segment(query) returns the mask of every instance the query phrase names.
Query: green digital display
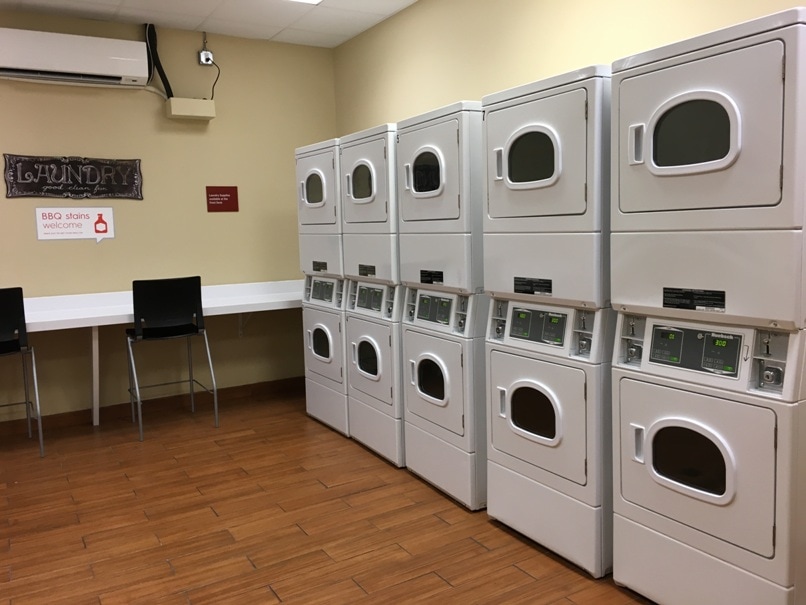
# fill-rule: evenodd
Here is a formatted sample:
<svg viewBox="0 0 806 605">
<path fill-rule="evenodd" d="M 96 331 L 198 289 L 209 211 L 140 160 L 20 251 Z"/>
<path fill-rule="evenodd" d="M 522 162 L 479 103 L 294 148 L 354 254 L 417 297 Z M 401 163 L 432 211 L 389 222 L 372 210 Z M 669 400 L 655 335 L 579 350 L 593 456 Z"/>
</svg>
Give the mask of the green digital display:
<svg viewBox="0 0 806 605">
<path fill-rule="evenodd" d="M 727 347 L 727 340 L 723 339 L 715 338 L 713 340 L 713 345 L 716 347 L 723 347 L 721 348 Z"/>
<path fill-rule="evenodd" d="M 560 323 L 560 318 L 558 317 L 550 317 L 550 323 L 555 324 L 555 325 Z"/>
</svg>

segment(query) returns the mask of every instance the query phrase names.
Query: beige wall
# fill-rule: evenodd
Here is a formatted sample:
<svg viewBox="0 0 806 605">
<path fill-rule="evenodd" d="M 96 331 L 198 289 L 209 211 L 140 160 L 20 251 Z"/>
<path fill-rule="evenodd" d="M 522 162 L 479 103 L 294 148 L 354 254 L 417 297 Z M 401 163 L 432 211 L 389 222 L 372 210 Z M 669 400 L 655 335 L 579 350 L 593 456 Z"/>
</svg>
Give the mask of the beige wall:
<svg viewBox="0 0 806 605">
<path fill-rule="evenodd" d="M 336 97 L 339 136 L 386 122 L 394 122 L 462 99 L 480 100 L 484 95 L 595 64 L 608 64 L 617 59 L 793 6 L 785 0 L 567 0 L 560 2 L 533 0 L 421 0 L 399 14 L 335 49 Z"/>
<path fill-rule="evenodd" d="M 199 274 L 206 285 L 299 278 L 294 168 L 294 148 L 335 136 L 333 50 L 208 35 L 208 46 L 223 71 L 215 91 L 216 118 L 209 122 L 169 120 L 164 115 L 163 98 L 148 91 L 87 88 L 0 80 L 0 149 L 3 153 L 141 159 L 144 200 L 99 200 L 70 202 L 30 198 L 0 199 L 3 235 L 0 239 L 0 287 L 22 285 L 27 296 L 129 290 L 132 279 Z M 211 318 L 208 323 L 220 386 L 229 386 L 302 375 L 301 311 L 295 311 L 255 314 L 240 331 L 236 318 Z M 46 414 L 90 407 L 90 331 L 86 329 L 32 335 L 38 357 L 43 406 Z M 209 98 L 216 69 L 197 65 L 202 33 L 158 29 L 159 52 L 176 97 Z M 116 238 L 106 240 L 36 241 L 35 207 L 64 206 L 113 206 Z M 143 27 L 0 11 L 0 26 L 143 40 Z M 123 325 L 101 329 L 102 401 L 107 404 L 127 401 Z M 205 188 L 208 184 L 238 186 L 239 213 L 206 213 Z M 18 367 L 0 362 L 0 403 L 14 400 Z M 0 409 L 0 419 L 20 414 Z M 167 365 L 163 355 L 154 367 Z"/>
</svg>

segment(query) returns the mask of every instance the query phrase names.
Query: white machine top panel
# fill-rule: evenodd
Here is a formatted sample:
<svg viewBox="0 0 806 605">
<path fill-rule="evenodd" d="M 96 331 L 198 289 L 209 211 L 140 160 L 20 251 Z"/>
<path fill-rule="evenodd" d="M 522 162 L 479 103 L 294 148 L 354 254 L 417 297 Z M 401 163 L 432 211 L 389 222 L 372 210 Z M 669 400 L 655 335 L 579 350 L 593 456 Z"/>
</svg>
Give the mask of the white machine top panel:
<svg viewBox="0 0 806 605">
<path fill-rule="evenodd" d="M 480 101 L 461 101 L 403 120 L 397 123 L 398 130 L 417 126 L 424 123 L 442 118 L 464 111 L 473 111 L 480 112 L 482 108 Z"/>
<path fill-rule="evenodd" d="M 595 65 L 570 72 L 487 95 L 482 98 L 482 105 L 485 109 L 492 105 L 569 84 L 583 81 L 590 78 L 599 77 L 609 78 L 611 74 L 610 66 Z"/>
<path fill-rule="evenodd" d="M 377 137 L 377 136 L 395 132 L 397 128 L 397 125 L 393 123 L 387 123 L 357 132 L 341 137 L 338 141 L 341 146 L 345 146 L 360 142 L 366 139 Z"/>
<path fill-rule="evenodd" d="M 302 157 L 307 155 L 314 154 L 330 149 L 336 149 L 341 139 L 335 138 L 329 140 L 323 141 L 305 146 L 300 147 L 295 150 L 295 157 Z"/>
<path fill-rule="evenodd" d="M 617 60 L 612 65 L 612 73 L 616 73 L 651 63 L 731 41 L 796 24 L 806 24 L 806 8 L 798 7 L 769 15 L 718 30 L 631 56 Z"/>
</svg>

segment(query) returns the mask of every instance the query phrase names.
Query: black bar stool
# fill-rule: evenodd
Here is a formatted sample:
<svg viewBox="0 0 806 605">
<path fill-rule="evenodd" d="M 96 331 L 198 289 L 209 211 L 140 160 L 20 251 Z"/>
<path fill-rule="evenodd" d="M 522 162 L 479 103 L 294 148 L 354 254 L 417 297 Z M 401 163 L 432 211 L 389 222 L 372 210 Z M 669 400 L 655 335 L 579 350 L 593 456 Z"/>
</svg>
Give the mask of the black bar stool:
<svg viewBox="0 0 806 605">
<path fill-rule="evenodd" d="M 26 409 L 26 413 L 28 429 L 28 437 L 32 438 L 32 428 L 31 417 L 33 412 L 37 420 L 40 456 L 44 458 L 44 445 L 35 356 L 33 347 L 28 344 L 24 306 L 23 291 L 20 287 L 0 289 L 0 356 L 20 355 L 22 365 L 22 372 L 25 401 L 0 404 L 0 407 L 24 405 Z M 31 372 L 31 380 L 34 397 L 32 402 L 30 395 L 28 367 L 25 358 L 30 358 Z"/>
<path fill-rule="evenodd" d="M 219 426 L 217 390 L 208 340 L 204 326 L 201 292 L 201 281 L 199 276 L 148 280 L 135 280 L 132 287 L 133 295 L 134 327 L 126 330 L 128 351 L 129 387 L 133 423 L 136 401 L 140 440 L 143 441 L 142 406 L 141 389 L 187 383 L 190 392 L 191 408 L 195 413 L 194 389 L 196 385 L 213 395 L 215 427 Z M 185 338 L 187 342 L 188 379 L 141 386 L 137 373 L 133 348 L 134 344 L 147 341 L 172 339 Z M 200 335 L 204 340 L 212 386 L 209 388 L 194 378 L 191 339 Z"/>
</svg>

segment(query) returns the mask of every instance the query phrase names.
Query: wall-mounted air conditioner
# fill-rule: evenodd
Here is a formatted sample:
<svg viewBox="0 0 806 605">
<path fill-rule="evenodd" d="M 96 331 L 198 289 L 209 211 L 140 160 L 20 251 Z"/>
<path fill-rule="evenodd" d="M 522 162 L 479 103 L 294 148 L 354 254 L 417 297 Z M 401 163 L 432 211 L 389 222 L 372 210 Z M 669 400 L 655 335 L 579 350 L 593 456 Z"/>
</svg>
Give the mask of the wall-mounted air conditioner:
<svg viewBox="0 0 806 605">
<path fill-rule="evenodd" d="M 148 80 L 148 62 L 145 42 L 0 28 L 0 77 L 80 85 L 144 87 Z"/>
</svg>

